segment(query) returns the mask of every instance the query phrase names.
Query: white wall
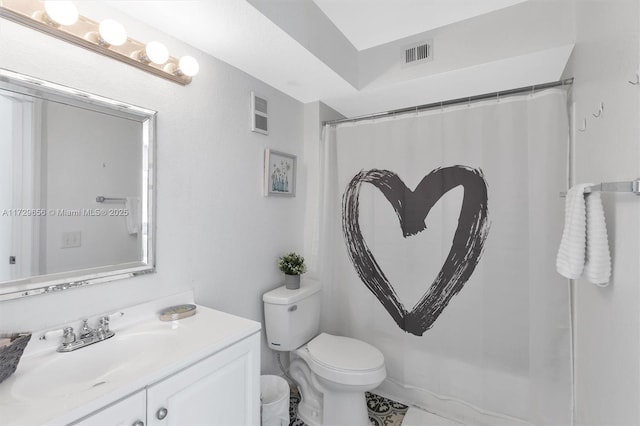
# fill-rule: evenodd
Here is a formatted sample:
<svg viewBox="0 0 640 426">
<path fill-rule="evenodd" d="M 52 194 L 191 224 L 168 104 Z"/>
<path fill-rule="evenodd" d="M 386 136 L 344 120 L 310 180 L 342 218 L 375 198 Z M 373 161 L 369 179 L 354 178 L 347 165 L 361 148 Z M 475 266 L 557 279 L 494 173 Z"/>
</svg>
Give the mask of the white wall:
<svg viewBox="0 0 640 426">
<path fill-rule="evenodd" d="M 609 286 L 602 289 L 580 279 L 575 283 L 575 347 L 576 425 L 640 425 L 640 313 L 640 268 L 639 264 L 640 242 L 640 199 L 632 194 L 602 194 L 613 264 L 613 275 Z M 575 131 L 574 176 L 576 182 L 624 181 L 640 177 L 639 116 L 640 108 L 637 86 L 629 85 L 628 80 L 634 80 L 639 58 L 640 9 L 638 0 L 600 1 L 587 1 L 577 0 L 575 4 L 576 34 L 576 46 L 565 76 L 574 76 L 575 126 L 582 129 L 583 119 L 587 118 L 587 131 L 581 132 Z M 604 113 L 599 119 L 592 116 L 597 111 L 601 101 L 605 106 Z"/>
<path fill-rule="evenodd" d="M 0 67 L 13 70 L 158 111 L 157 138 L 157 273 L 151 275 L 54 294 L 9 301 L 0 303 L 0 331 L 33 330 L 192 289 L 198 303 L 259 321 L 263 318 L 261 293 L 280 284 L 281 276 L 276 265 L 277 256 L 289 250 L 302 251 L 305 183 L 304 174 L 300 172 L 296 198 L 266 198 L 262 196 L 263 156 L 265 148 L 273 148 L 303 157 L 303 107 L 300 103 L 242 72 L 137 22 L 114 13 L 129 29 L 131 37 L 144 40 L 161 39 L 175 56 L 190 54 L 200 62 L 200 73 L 189 86 L 184 87 L 156 77 L 124 64 L 0 19 Z M 250 90 L 256 90 L 270 100 L 271 131 L 268 137 L 250 132 Z M 263 345 L 263 369 L 268 372 L 276 370 L 272 354 Z"/>
</svg>

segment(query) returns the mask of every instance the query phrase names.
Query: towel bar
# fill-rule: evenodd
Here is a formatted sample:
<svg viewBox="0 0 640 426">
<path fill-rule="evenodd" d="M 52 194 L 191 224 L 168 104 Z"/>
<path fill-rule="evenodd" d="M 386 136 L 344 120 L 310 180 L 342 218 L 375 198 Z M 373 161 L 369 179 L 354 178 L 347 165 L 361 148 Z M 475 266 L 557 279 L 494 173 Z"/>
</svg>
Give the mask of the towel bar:
<svg viewBox="0 0 640 426">
<path fill-rule="evenodd" d="M 612 192 L 629 193 L 633 193 L 640 196 L 640 178 L 632 181 L 618 182 L 605 182 L 601 183 L 585 188 L 584 193 L 586 194 L 594 192 Z M 566 192 L 560 192 L 560 197 L 566 197 Z"/>
<path fill-rule="evenodd" d="M 585 193 L 596 192 L 596 191 L 605 192 L 630 192 L 640 196 L 640 179 L 637 179 L 633 181 L 619 182 L 606 182 L 595 185 L 585 189 Z"/>
</svg>

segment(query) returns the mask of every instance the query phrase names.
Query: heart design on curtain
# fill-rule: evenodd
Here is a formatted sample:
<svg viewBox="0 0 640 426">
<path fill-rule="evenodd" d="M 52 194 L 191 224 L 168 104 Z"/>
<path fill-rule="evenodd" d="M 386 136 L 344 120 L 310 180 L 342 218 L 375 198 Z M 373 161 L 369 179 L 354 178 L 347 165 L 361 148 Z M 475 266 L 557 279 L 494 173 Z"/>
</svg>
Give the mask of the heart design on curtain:
<svg viewBox="0 0 640 426">
<path fill-rule="evenodd" d="M 358 172 L 347 186 L 342 200 L 342 229 L 351 262 L 363 283 L 377 298 L 402 330 L 420 337 L 431 327 L 450 301 L 464 286 L 472 274 L 480 259 L 489 230 L 487 199 L 487 186 L 481 170 L 459 165 L 447 167 L 435 169 L 423 178 L 414 191 L 410 190 L 394 172 L 376 169 Z M 364 240 L 359 223 L 359 198 L 360 188 L 363 183 L 372 184 L 381 191 L 393 208 L 399 220 L 403 236 L 407 238 L 426 229 L 425 220 L 431 209 L 447 192 L 458 186 L 463 186 L 464 194 L 457 226 L 450 251 L 436 278 L 411 311 L 407 310 L 400 300 L 393 286 L 384 274 Z"/>
</svg>

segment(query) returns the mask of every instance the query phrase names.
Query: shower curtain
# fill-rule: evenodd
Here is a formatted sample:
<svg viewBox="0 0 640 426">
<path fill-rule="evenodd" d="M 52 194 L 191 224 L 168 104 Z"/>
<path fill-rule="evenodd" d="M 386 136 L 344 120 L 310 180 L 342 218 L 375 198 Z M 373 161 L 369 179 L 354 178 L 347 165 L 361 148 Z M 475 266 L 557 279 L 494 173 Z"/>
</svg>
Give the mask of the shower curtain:
<svg viewBox="0 0 640 426">
<path fill-rule="evenodd" d="M 569 134 L 566 90 L 551 89 L 538 93 L 385 118 L 324 126 L 322 139 L 320 205 L 317 228 L 317 277 L 323 285 L 323 331 L 362 339 L 384 352 L 388 378 L 378 391 L 408 403 L 473 424 L 521 424 L 569 425 L 572 421 L 571 332 L 568 282 L 555 272 L 555 256 L 562 232 L 563 202 L 558 193 L 566 188 Z"/>
</svg>

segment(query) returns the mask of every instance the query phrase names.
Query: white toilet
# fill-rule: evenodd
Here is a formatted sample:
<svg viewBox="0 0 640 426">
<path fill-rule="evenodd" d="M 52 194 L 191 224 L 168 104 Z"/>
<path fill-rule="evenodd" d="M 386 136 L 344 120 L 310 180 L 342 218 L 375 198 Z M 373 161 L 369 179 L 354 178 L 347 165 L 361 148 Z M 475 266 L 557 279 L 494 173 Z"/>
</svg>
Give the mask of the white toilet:
<svg viewBox="0 0 640 426">
<path fill-rule="evenodd" d="M 366 343 L 355 339 L 323 333 L 318 334 L 320 313 L 320 287 L 318 283 L 304 281 L 298 290 L 290 290 L 283 286 L 263 294 L 267 340 L 270 348 L 279 351 L 291 352 L 290 376 L 299 384 L 302 399 L 298 407 L 298 417 L 310 426 L 331 425 L 346 425 L 353 426 L 370 424 L 368 417 L 364 392 L 375 388 L 386 378 L 386 372 L 383 354 L 376 348 Z"/>
</svg>

